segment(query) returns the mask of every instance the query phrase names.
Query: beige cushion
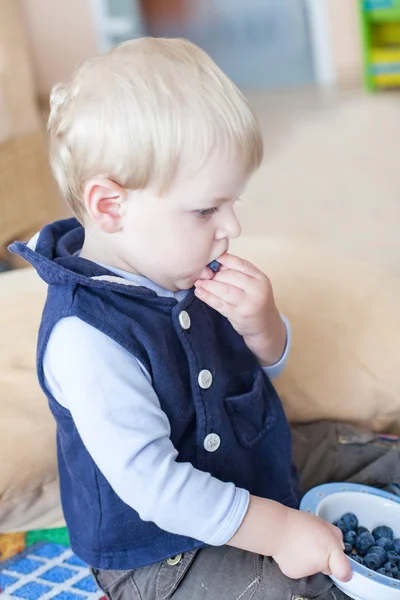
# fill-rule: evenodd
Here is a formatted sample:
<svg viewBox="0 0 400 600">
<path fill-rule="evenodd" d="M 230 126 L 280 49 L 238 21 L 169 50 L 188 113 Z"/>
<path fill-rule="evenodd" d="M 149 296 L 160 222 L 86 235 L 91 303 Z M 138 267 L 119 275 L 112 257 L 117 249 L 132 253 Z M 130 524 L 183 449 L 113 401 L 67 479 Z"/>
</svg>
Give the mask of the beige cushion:
<svg viewBox="0 0 400 600">
<path fill-rule="evenodd" d="M 58 521 L 62 516 L 59 499 L 55 445 L 55 427 L 46 399 L 37 383 L 35 367 L 35 357 L 37 333 L 46 292 L 46 286 L 32 269 L 24 269 L 0 275 L 0 329 L 2 342 L 0 348 L 0 455 L 2 459 L 0 463 L 0 531 L 47 526 Z"/>
<path fill-rule="evenodd" d="M 329 419 L 353 422 L 381 431 L 400 432 L 400 281 L 397 277 L 377 270 L 363 263 L 351 260 L 330 249 L 301 240 L 289 240 L 277 238 L 239 238 L 232 246 L 231 250 L 254 262 L 271 278 L 280 310 L 290 319 L 293 332 L 293 345 L 288 365 L 276 386 L 282 397 L 289 419 L 293 421 L 305 421 Z"/>
</svg>

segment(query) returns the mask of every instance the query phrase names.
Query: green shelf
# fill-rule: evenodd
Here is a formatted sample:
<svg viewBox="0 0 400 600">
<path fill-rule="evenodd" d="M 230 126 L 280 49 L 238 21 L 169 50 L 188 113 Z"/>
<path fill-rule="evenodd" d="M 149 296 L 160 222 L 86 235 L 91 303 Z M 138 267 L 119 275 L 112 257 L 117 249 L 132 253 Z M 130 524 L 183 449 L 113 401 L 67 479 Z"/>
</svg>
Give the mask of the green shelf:
<svg viewBox="0 0 400 600">
<path fill-rule="evenodd" d="M 400 45 L 400 0 L 358 0 L 359 13 L 362 39 L 363 61 L 363 75 L 365 88 L 370 91 L 381 89 L 396 88 L 400 87 L 400 79 L 397 67 L 399 60 L 398 49 Z"/>
<path fill-rule="evenodd" d="M 369 11 L 365 11 L 365 18 L 371 22 L 376 23 L 383 23 L 400 22 L 400 8 L 395 8 L 391 9 L 384 9 Z"/>
</svg>

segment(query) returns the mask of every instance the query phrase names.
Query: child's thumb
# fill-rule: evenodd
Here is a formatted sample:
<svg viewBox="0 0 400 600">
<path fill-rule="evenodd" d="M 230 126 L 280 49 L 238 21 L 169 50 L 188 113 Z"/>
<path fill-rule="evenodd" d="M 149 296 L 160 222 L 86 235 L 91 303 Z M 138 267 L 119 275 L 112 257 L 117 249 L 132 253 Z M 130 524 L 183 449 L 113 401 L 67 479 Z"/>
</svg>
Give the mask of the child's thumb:
<svg viewBox="0 0 400 600">
<path fill-rule="evenodd" d="M 342 550 L 337 548 L 332 551 L 329 558 L 329 568 L 332 576 L 341 581 L 346 582 L 351 580 L 352 576 L 352 571 L 349 559 L 347 557 Z"/>
</svg>

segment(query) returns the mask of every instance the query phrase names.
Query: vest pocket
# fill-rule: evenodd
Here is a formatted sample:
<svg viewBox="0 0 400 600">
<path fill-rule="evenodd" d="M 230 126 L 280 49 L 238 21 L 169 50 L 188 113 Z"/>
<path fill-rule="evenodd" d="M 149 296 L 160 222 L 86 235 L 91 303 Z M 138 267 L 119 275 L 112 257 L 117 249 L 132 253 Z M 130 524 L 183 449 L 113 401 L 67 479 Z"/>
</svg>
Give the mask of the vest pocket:
<svg viewBox="0 0 400 600">
<path fill-rule="evenodd" d="M 251 390 L 240 395 L 225 397 L 224 402 L 225 408 L 230 418 L 231 423 L 236 436 L 241 445 L 247 449 L 249 449 L 260 442 L 266 434 L 269 431 L 275 426 L 277 419 L 276 402 L 278 399 L 277 394 L 271 383 L 261 369 L 257 369 L 253 377 L 253 384 Z"/>
</svg>

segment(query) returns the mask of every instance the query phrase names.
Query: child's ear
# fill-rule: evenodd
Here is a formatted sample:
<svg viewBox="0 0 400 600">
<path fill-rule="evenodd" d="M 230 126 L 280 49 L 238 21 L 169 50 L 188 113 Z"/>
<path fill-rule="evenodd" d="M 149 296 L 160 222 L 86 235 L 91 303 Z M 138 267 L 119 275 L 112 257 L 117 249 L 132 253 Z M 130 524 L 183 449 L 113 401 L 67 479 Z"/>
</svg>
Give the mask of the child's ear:
<svg viewBox="0 0 400 600">
<path fill-rule="evenodd" d="M 127 192 L 123 187 L 108 179 L 99 179 L 90 179 L 86 184 L 84 191 L 84 200 L 86 209 L 92 221 L 105 233 L 113 233 L 121 229 L 121 220 L 123 213 L 122 206 L 125 201 L 127 196 Z"/>
</svg>

